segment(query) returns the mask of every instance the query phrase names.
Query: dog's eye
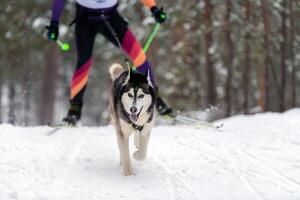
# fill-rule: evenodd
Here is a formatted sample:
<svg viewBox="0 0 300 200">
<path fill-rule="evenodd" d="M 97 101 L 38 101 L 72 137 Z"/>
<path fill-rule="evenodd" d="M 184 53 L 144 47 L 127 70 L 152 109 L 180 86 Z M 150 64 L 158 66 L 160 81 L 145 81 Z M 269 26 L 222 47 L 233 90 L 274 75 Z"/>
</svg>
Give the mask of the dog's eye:
<svg viewBox="0 0 300 200">
<path fill-rule="evenodd" d="M 134 96 L 130 93 L 128 93 L 128 97 L 132 98 Z"/>
<path fill-rule="evenodd" d="M 142 94 L 137 97 L 139 98 L 143 98 L 144 96 L 144 94 Z"/>
</svg>

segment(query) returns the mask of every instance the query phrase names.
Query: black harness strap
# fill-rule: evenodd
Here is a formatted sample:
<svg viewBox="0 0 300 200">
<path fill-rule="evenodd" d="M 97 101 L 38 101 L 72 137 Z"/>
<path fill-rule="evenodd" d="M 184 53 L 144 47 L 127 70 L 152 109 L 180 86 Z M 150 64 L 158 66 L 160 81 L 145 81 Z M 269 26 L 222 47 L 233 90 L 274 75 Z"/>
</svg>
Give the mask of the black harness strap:
<svg viewBox="0 0 300 200">
<path fill-rule="evenodd" d="M 125 112 L 124 108 L 121 109 L 122 115 L 122 119 L 126 121 L 129 124 L 135 129 L 141 131 L 143 130 L 144 126 L 145 125 L 141 126 L 134 123 L 130 120 L 128 115 L 126 111 Z M 147 122 L 145 123 L 148 123 L 153 119 L 154 115 L 153 111 L 152 113 L 151 110 L 153 109 L 150 109 L 150 111 L 151 113 Z"/>
<path fill-rule="evenodd" d="M 107 19 L 108 18 L 105 18 L 103 19 L 106 25 L 114 38 L 116 40 L 119 47 L 119 48 L 123 50 L 125 55 L 127 55 L 124 49 L 123 48 L 119 38 L 115 30 Z"/>
<path fill-rule="evenodd" d="M 79 20 L 82 19 L 89 19 L 94 21 L 101 20 L 106 20 L 112 17 L 112 16 L 117 9 L 118 5 L 118 4 L 110 8 L 97 9 L 93 9 L 87 8 L 82 6 L 77 3 L 76 6 L 76 15 L 69 25 L 69 27 L 70 27 Z"/>
<path fill-rule="evenodd" d="M 141 131 L 143 130 L 144 126 L 140 126 L 135 124 L 131 122 L 131 126 L 135 129 Z"/>
</svg>

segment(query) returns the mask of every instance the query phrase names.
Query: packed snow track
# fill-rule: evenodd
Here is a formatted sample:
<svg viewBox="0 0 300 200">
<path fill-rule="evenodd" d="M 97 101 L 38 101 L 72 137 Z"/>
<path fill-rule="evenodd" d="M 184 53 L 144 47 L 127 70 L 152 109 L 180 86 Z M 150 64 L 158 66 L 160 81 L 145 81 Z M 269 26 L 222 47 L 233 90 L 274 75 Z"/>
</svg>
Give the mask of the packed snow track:
<svg viewBox="0 0 300 200">
<path fill-rule="evenodd" d="M 158 126 L 154 128 L 151 136 L 147 160 L 143 162 L 136 161 L 131 157 L 135 176 L 128 177 L 122 176 L 122 169 L 119 164 L 118 150 L 113 126 L 101 127 L 63 128 L 50 135 L 46 134 L 53 129 L 46 127 L 17 127 L 5 124 L 0 125 L 0 200 L 7 200 L 15 199 L 24 200 L 181 200 L 300 200 L 300 109 L 294 109 L 282 114 L 272 113 L 260 114 L 252 116 L 237 116 L 217 122 L 225 125 L 219 129 L 197 129 L 186 126 Z M 131 141 L 131 154 L 135 151 Z"/>
</svg>

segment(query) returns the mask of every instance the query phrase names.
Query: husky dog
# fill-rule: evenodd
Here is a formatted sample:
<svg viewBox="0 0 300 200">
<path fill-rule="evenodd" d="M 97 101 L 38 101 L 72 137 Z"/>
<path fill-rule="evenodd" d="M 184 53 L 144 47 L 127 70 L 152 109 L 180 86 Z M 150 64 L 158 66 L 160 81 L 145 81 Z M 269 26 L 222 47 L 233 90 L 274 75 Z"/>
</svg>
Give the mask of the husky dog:
<svg viewBox="0 0 300 200">
<path fill-rule="evenodd" d="M 111 78 L 113 82 L 111 92 L 109 105 L 109 109 L 112 121 L 116 131 L 120 156 L 121 165 L 123 165 L 123 172 L 125 176 L 133 175 L 133 172 L 130 161 L 129 148 L 129 137 L 133 131 L 134 133 L 134 142 L 137 149 L 133 155 L 135 159 L 140 161 L 145 160 L 147 153 L 147 148 L 151 130 L 154 124 L 155 112 L 155 107 L 157 95 L 157 91 L 151 82 L 147 72 L 147 74 L 143 74 L 131 71 L 125 71 L 120 64 L 113 64 L 109 69 Z"/>
</svg>

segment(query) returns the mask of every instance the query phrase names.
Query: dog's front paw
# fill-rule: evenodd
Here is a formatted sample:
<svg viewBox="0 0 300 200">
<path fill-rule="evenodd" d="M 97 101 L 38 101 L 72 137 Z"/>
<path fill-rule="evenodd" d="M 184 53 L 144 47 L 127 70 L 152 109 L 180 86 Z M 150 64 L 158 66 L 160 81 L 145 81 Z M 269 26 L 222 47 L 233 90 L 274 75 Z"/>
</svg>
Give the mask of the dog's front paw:
<svg viewBox="0 0 300 200">
<path fill-rule="evenodd" d="M 125 176 L 130 176 L 134 175 L 134 173 L 131 167 L 127 168 L 124 168 L 123 173 Z"/>
<path fill-rule="evenodd" d="M 133 156 L 134 156 L 135 159 L 139 161 L 142 161 L 146 159 L 146 155 L 141 153 L 140 151 L 136 151 Z"/>
</svg>

